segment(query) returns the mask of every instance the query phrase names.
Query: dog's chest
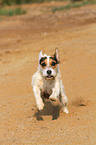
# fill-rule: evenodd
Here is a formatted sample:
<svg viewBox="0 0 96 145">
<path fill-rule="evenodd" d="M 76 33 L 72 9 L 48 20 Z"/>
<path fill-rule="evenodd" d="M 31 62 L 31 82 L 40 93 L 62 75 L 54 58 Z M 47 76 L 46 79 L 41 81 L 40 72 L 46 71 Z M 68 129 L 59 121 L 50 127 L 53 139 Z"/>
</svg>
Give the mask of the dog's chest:
<svg viewBox="0 0 96 145">
<path fill-rule="evenodd" d="M 49 94 L 49 96 L 52 92 L 52 90 L 55 86 L 55 80 L 44 80 L 43 88 L 43 92 L 45 92 Z"/>
</svg>

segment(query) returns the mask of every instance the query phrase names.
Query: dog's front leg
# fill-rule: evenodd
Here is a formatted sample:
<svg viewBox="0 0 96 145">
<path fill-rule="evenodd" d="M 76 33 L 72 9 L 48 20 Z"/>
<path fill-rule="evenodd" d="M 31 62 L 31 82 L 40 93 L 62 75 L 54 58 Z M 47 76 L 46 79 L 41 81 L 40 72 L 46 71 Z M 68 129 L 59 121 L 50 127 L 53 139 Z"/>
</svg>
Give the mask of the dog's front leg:
<svg viewBox="0 0 96 145">
<path fill-rule="evenodd" d="M 54 101 L 56 101 L 59 96 L 60 92 L 59 85 L 58 81 L 55 85 L 56 86 L 52 89 L 52 93 L 49 98 L 50 99 Z"/>
<path fill-rule="evenodd" d="M 44 106 L 43 99 L 42 101 L 41 95 L 41 91 L 39 87 L 35 86 L 33 88 L 34 95 L 36 100 L 37 108 L 40 110 L 42 110 Z"/>
<path fill-rule="evenodd" d="M 54 88 L 52 91 L 52 93 L 49 98 L 50 99 L 53 101 L 56 101 L 59 95 L 59 92 Z"/>
</svg>

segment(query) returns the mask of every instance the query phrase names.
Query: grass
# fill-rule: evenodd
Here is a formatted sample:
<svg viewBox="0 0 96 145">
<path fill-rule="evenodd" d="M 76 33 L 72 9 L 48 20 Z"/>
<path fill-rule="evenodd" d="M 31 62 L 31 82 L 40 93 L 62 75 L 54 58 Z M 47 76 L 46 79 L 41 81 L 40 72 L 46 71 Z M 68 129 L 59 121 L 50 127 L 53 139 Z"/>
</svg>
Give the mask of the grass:
<svg viewBox="0 0 96 145">
<path fill-rule="evenodd" d="M 32 0 L 1 0 L 1 4 L 4 5 L 12 5 L 21 4 L 28 3 Z"/>
<path fill-rule="evenodd" d="M 0 4 L 3 5 L 17 5 L 18 4 L 19 5 L 29 3 L 41 3 L 53 1 L 53 0 L 4 0 L 0 0 Z M 55 1 L 67 1 L 65 0 L 54 0 Z"/>
<path fill-rule="evenodd" d="M 81 7 L 87 5 L 96 4 L 96 0 L 84 0 L 81 2 L 74 2 L 69 4 L 65 6 L 55 7 L 52 9 L 52 12 L 55 13 L 56 11 L 67 10 L 72 8 L 76 8 Z"/>
<path fill-rule="evenodd" d="M 13 9 L 9 8 L 11 9 L 0 9 L 0 16 L 10 16 L 19 15 L 26 14 L 26 11 L 20 8 Z"/>
</svg>

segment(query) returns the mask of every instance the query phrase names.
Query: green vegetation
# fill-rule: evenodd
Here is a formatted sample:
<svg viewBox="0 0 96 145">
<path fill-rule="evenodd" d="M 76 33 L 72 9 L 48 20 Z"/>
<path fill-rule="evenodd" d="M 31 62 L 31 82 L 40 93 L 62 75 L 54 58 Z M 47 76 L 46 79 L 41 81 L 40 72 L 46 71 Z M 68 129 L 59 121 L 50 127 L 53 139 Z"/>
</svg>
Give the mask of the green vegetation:
<svg viewBox="0 0 96 145">
<path fill-rule="evenodd" d="M 73 2 L 82 1 L 84 0 L 71 0 Z"/>
<path fill-rule="evenodd" d="M 0 0 L 0 4 L 3 5 L 14 5 L 18 4 L 31 3 L 40 3 L 54 1 L 70 1 L 74 3 L 75 2 L 86 2 L 87 1 L 89 3 L 93 3 L 93 1 L 96 1 L 96 0 Z M 65 6 L 69 8 L 69 7 L 73 7 L 71 6 Z M 67 9 L 66 7 L 65 9 Z M 79 6 L 78 5 L 78 7 L 79 7 Z M 61 9 L 62 9 L 62 8 L 61 7 Z"/>
<path fill-rule="evenodd" d="M 54 1 L 52 0 L 0 0 L 0 3 L 3 5 L 14 5 L 18 4 L 21 5 L 19 4 L 30 3 L 40 3 Z M 53 0 L 56 1 L 67 1 L 65 0 Z"/>
<path fill-rule="evenodd" d="M 11 8 L 9 9 L 4 9 L 3 6 L 6 5 L 14 5 L 19 4 L 30 3 L 39 2 L 37 3 L 46 2 L 53 1 L 51 0 L 0 0 L 0 7 L 1 5 L 0 12 L 0 16 L 9 16 L 20 15 L 28 13 L 26 12 L 27 11 L 20 8 L 12 9 Z M 66 10 L 68 9 L 81 7 L 87 5 L 96 4 L 96 0 L 70 0 L 70 3 L 65 6 L 56 7 L 52 8 L 52 12 L 55 13 L 57 11 Z M 55 1 L 68 1 L 66 0 L 53 0 Z"/>
<path fill-rule="evenodd" d="M 32 0 L 1 0 L 1 4 L 4 5 L 10 5 L 21 4 L 28 3 Z"/>
<path fill-rule="evenodd" d="M 55 7 L 52 9 L 52 12 L 55 13 L 56 11 L 67 10 L 68 9 L 81 7 L 87 5 L 96 4 L 96 0 L 82 0 L 82 2 L 77 2 L 71 3 L 65 6 Z M 79 0 L 75 0 L 73 1 L 77 1 Z"/>
<path fill-rule="evenodd" d="M 8 16 L 21 15 L 26 13 L 26 11 L 20 8 L 13 9 L 9 8 L 11 9 L 0 9 L 0 16 Z"/>
</svg>

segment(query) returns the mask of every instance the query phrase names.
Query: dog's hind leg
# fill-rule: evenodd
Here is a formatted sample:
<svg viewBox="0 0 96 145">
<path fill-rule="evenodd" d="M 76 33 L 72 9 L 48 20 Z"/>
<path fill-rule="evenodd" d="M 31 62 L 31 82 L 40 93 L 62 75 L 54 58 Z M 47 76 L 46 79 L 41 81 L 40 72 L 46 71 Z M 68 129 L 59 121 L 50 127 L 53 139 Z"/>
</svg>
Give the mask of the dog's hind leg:
<svg viewBox="0 0 96 145">
<path fill-rule="evenodd" d="M 62 104 L 63 113 L 64 111 L 67 115 L 69 112 L 67 108 L 67 96 L 65 94 L 64 87 L 62 81 L 61 82 L 61 91 L 59 99 Z"/>
</svg>

